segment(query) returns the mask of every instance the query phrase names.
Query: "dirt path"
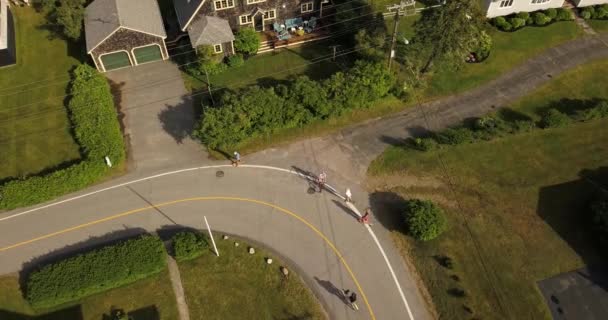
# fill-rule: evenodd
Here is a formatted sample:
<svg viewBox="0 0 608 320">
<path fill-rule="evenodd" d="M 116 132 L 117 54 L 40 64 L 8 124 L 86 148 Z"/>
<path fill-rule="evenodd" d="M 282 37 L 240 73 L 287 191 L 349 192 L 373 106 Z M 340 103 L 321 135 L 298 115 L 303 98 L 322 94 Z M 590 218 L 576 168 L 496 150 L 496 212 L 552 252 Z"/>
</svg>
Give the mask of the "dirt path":
<svg viewBox="0 0 608 320">
<path fill-rule="evenodd" d="M 176 299 L 177 306 L 180 317 L 180 320 L 190 320 L 189 309 L 185 299 L 185 295 L 182 283 L 179 269 L 176 262 L 173 257 L 167 255 L 167 261 L 171 283 Z"/>
</svg>

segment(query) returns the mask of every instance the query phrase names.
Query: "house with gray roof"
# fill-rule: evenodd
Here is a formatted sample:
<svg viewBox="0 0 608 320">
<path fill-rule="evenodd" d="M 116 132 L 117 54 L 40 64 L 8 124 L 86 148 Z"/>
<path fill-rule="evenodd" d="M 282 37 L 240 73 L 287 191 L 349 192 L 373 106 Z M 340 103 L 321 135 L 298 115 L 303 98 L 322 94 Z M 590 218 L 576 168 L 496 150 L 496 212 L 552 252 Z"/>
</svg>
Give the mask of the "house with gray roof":
<svg viewBox="0 0 608 320">
<path fill-rule="evenodd" d="M 84 22 L 87 52 L 92 58 L 98 70 L 104 72 L 120 68 L 132 66 L 155 61 L 168 59 L 167 49 L 165 44 L 166 34 L 158 3 L 154 0 L 96 0 L 87 6 Z"/>
<path fill-rule="evenodd" d="M 15 54 L 14 27 L 11 14 L 9 8 L 7 0 L 0 0 L 0 67 L 11 65 L 16 63 Z"/>
</svg>

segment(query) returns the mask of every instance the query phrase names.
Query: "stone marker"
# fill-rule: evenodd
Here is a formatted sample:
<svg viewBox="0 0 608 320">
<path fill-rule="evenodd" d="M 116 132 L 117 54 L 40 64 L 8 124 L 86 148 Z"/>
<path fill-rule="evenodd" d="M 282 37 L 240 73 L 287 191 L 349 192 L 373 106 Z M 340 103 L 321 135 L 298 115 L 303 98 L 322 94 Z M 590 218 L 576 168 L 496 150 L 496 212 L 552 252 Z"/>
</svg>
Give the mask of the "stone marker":
<svg viewBox="0 0 608 320">
<path fill-rule="evenodd" d="M 288 269 L 286 267 L 282 267 L 280 268 L 282 273 L 285 277 L 288 277 L 289 273 Z"/>
<path fill-rule="evenodd" d="M 267 264 L 272 264 L 273 260 L 271 258 L 267 258 L 266 260 Z"/>
<path fill-rule="evenodd" d="M 236 241 L 234 244 L 235 247 L 238 247 L 239 245 L 238 241 L 237 243 Z"/>
<path fill-rule="evenodd" d="M 223 235 L 223 239 L 225 240 L 229 238 L 227 235 Z"/>
<path fill-rule="evenodd" d="M 251 247 L 249 247 L 249 254 L 254 254 L 255 253 L 255 249 Z"/>
</svg>

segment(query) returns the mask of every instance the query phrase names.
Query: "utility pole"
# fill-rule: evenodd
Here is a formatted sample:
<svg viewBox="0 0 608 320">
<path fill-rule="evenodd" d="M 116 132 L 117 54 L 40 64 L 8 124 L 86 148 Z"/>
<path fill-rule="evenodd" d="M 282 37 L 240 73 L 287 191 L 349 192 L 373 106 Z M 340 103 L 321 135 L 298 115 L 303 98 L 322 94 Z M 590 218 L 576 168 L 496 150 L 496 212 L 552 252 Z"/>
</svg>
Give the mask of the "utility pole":
<svg viewBox="0 0 608 320">
<path fill-rule="evenodd" d="M 332 61 L 336 62 L 335 61 L 336 55 L 336 51 L 337 47 L 341 46 L 339 45 L 333 45 L 329 47 L 333 49 L 333 54 Z"/>
<path fill-rule="evenodd" d="M 213 106 L 215 106 L 214 100 L 212 95 L 211 86 L 207 70 L 204 68 L 205 73 L 207 82 L 208 93 L 209 93 L 212 103 Z"/>
<path fill-rule="evenodd" d="M 215 242 L 210 228 L 207 220 L 206 216 L 204 216 L 204 220 L 207 227 L 208 232 L 213 245 L 216 256 L 219 256 L 219 252 L 218 250 Z"/>
<path fill-rule="evenodd" d="M 394 56 L 394 50 L 395 46 L 398 27 L 399 21 L 399 12 L 401 9 L 401 5 L 400 8 L 396 10 L 394 21 L 394 27 L 392 35 L 391 42 L 390 50 L 388 56 L 388 71 L 390 72 L 391 67 L 393 58 Z"/>
</svg>

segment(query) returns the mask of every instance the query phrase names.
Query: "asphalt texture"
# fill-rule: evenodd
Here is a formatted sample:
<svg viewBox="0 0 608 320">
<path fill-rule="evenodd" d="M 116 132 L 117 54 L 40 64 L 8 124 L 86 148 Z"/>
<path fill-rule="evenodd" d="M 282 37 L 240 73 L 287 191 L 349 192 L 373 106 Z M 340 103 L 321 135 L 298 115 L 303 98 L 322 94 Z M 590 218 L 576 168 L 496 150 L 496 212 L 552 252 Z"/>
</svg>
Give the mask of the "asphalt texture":
<svg viewBox="0 0 608 320">
<path fill-rule="evenodd" d="M 310 183 L 295 174 L 264 168 L 221 168 L 225 176 L 218 178 L 215 169 L 201 169 L 166 175 L 122 186 L 87 196 L 82 195 L 161 172 L 213 164 L 226 164 L 226 161 L 212 161 L 186 134 L 191 128 L 193 108 L 187 97 L 175 66 L 166 62 L 117 71 L 108 75 L 115 80 L 121 93 L 120 105 L 126 116 L 126 131 L 130 138 L 133 170 L 127 175 L 57 200 L 80 196 L 84 197 L 31 211 L 24 209 L 0 214 L 0 274 L 31 268 L 50 258 L 114 239 L 144 232 L 161 232 L 181 227 L 203 228 L 202 216 L 206 214 L 213 229 L 254 240 L 284 256 L 311 287 L 332 319 L 369 319 L 372 313 L 362 300 L 358 312 L 349 309 L 337 295 L 337 289 L 360 287 L 377 319 L 407 319 L 407 313 L 399 293 L 382 255 L 366 228 L 359 224 L 350 210 L 345 210 L 340 198 L 328 193 L 309 193 Z M 388 146 L 402 143 L 404 138 L 451 125 L 469 117 L 480 116 L 519 98 L 566 70 L 581 64 L 608 56 L 608 34 L 574 40 L 549 50 L 485 85 L 460 95 L 442 99 L 384 118 L 371 120 L 328 136 L 306 140 L 244 156 L 243 163 L 266 165 L 316 174 L 327 171 L 329 183 L 342 193 L 349 187 L 359 210 L 371 205 L 364 183 L 367 166 Z M 412 274 L 392 243 L 388 230 L 377 222 L 372 228 L 384 249 L 416 319 L 430 319 L 432 315 L 418 290 Z M 160 84 L 174 79 L 173 88 L 159 89 Z M 162 116 L 164 110 L 179 110 L 172 117 Z M 149 206 L 157 206 L 140 212 L 128 211 Z M 211 196 L 224 197 L 215 199 L 185 199 Z M 165 202 L 180 200 L 175 204 L 160 205 Z M 2 219 L 23 212 L 27 213 L 8 219 Z"/>
</svg>

